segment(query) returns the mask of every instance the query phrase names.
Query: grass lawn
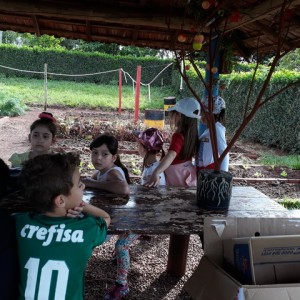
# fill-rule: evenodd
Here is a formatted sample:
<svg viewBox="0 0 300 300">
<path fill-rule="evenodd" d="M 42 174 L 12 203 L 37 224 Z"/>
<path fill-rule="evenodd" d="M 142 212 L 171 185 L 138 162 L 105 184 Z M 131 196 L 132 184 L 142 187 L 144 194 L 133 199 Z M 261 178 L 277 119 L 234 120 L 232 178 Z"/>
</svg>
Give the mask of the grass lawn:
<svg viewBox="0 0 300 300">
<path fill-rule="evenodd" d="M 44 105 L 46 98 L 48 105 L 62 105 L 74 107 L 77 106 L 89 108 L 103 107 L 104 108 L 117 108 L 119 103 L 119 90 L 118 85 L 102 85 L 91 83 L 82 83 L 67 81 L 60 81 L 48 80 L 46 92 L 44 85 L 44 81 L 40 79 L 27 79 L 16 77 L 7 78 L 4 76 L 0 76 L 0 104 L 8 100 L 14 99 L 22 104 L 40 104 Z M 164 98 L 170 96 L 176 96 L 176 92 L 171 86 L 153 87 L 150 88 L 141 86 L 140 95 L 140 109 L 163 109 L 164 103 Z M 122 108 L 133 109 L 135 105 L 135 88 L 131 85 L 122 85 Z"/>
</svg>

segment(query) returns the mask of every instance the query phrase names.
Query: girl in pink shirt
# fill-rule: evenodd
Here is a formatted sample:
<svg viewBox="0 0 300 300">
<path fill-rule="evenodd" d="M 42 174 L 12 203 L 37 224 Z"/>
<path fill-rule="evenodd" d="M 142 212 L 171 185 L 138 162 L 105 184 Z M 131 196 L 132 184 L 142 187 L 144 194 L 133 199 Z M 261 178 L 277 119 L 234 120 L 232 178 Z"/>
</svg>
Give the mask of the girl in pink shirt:
<svg viewBox="0 0 300 300">
<path fill-rule="evenodd" d="M 145 185 L 150 187 L 159 185 L 159 174 L 165 171 L 166 181 L 168 186 L 196 186 L 197 182 L 196 169 L 192 162 L 192 159 L 197 151 L 197 141 L 198 137 L 197 128 L 197 120 L 200 119 L 200 105 L 196 99 L 192 98 L 185 98 L 178 101 L 174 106 L 169 108 L 170 114 L 170 120 L 171 128 L 175 131 L 172 136 L 168 152 L 165 157 L 161 160 L 159 164 L 152 174 L 151 178 Z"/>
</svg>

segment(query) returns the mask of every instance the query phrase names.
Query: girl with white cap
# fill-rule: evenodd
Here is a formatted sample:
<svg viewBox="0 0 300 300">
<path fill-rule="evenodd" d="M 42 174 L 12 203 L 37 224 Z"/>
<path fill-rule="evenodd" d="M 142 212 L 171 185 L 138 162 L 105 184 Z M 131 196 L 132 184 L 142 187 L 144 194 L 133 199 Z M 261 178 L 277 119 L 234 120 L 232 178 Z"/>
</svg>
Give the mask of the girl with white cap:
<svg viewBox="0 0 300 300">
<path fill-rule="evenodd" d="M 165 171 L 166 181 L 167 186 L 197 186 L 196 167 L 192 164 L 192 159 L 197 151 L 197 141 L 198 137 L 197 128 L 197 120 L 200 119 L 200 105 L 196 99 L 192 98 L 185 98 L 180 100 L 173 106 L 168 109 L 170 112 L 170 122 L 171 128 L 175 131 L 172 136 L 169 148 L 167 153 L 159 163 L 148 182 L 145 185 L 150 187 L 159 185 L 159 174 Z"/>
</svg>

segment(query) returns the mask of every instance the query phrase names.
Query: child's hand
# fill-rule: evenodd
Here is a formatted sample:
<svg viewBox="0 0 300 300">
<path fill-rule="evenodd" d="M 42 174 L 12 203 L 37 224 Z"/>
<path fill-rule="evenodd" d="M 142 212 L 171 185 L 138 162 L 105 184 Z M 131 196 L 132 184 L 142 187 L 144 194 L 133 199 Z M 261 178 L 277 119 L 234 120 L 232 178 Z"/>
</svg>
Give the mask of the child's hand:
<svg viewBox="0 0 300 300">
<path fill-rule="evenodd" d="M 144 185 L 145 186 L 151 187 L 155 187 L 159 185 L 160 181 L 159 175 L 158 175 L 154 172 L 150 178 Z"/>
<path fill-rule="evenodd" d="M 82 201 L 79 206 L 77 206 L 72 209 L 67 210 L 66 216 L 72 218 L 80 217 L 83 211 L 85 204 L 86 203 Z"/>
</svg>

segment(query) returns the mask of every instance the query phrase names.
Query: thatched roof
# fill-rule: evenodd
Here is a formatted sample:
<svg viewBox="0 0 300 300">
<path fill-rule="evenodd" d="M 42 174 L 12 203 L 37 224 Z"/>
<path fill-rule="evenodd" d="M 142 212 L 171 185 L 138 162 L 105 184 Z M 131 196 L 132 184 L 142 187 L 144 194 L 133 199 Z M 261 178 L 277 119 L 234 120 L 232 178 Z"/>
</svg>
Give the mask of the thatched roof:
<svg viewBox="0 0 300 300">
<path fill-rule="evenodd" d="M 203 0 L 83 0 L 36 0 L 32 1 L 14 0 L 6 1 L 0 0 L 0 30 L 11 30 L 19 32 L 27 32 L 39 35 L 46 34 L 74 39 L 131 45 L 172 50 L 181 49 L 191 50 L 193 38 L 197 32 L 208 34 L 210 23 L 215 28 L 225 33 L 232 44 L 235 53 L 248 58 L 252 54 L 266 54 L 274 52 L 280 37 L 281 50 L 288 50 L 300 47 L 300 0 L 289 1 L 281 0 L 209 0 L 210 5 L 209 9 L 203 10 L 202 5 Z M 186 42 L 179 42 L 178 37 L 182 33 L 186 38 Z M 285 3 L 285 11 L 280 19 L 280 11 Z"/>
</svg>

